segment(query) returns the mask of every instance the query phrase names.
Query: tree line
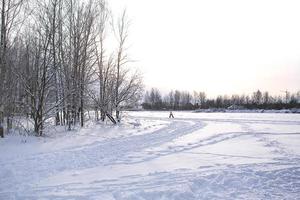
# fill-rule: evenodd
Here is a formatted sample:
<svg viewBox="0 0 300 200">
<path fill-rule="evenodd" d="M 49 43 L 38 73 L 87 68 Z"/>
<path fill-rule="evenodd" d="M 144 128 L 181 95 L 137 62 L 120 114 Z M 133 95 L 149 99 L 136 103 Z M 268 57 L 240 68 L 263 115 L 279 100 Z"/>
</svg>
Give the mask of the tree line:
<svg viewBox="0 0 300 200">
<path fill-rule="evenodd" d="M 130 61 L 128 54 L 129 21 L 125 10 L 119 17 L 114 17 L 105 0 L 41 0 L 37 1 L 25 0 L 1 0 L 0 73 L 0 126 L 5 126 L 8 132 L 13 126 L 13 119 L 18 115 L 33 123 L 33 131 L 36 135 L 41 136 L 46 122 L 54 118 L 55 125 L 67 126 L 70 131 L 77 124 L 84 127 L 86 110 L 95 110 L 96 119 L 104 121 L 107 113 L 115 113 L 116 119 L 120 120 L 120 110 L 122 106 L 135 103 L 141 95 L 142 89 L 142 79 L 140 73 L 128 66 Z"/>
<path fill-rule="evenodd" d="M 270 95 L 268 91 L 262 92 L 258 90 L 254 92 L 250 95 L 237 95 L 237 94 L 229 96 L 227 95 L 220 95 L 215 98 L 208 98 L 205 92 L 193 92 L 193 94 L 185 91 L 178 91 L 180 90 L 170 91 L 168 94 L 164 95 L 156 88 L 152 88 L 152 90 L 146 91 L 142 105 L 143 109 L 154 110 L 183 110 L 206 109 L 212 108 L 225 109 L 281 109 L 300 108 L 300 90 L 296 93 L 291 93 L 287 91 L 284 91 L 284 95 L 276 95 L 278 96 Z"/>
</svg>

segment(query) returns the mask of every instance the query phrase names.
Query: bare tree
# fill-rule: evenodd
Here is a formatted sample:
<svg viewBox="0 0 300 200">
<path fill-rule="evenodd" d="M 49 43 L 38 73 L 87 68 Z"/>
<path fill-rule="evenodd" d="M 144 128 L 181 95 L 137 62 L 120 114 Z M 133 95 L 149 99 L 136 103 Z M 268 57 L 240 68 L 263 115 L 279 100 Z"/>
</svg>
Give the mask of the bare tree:
<svg viewBox="0 0 300 200">
<path fill-rule="evenodd" d="M 97 75 L 98 73 L 99 87 L 99 98 L 97 104 L 97 109 L 99 106 L 101 115 L 101 120 L 104 121 L 106 116 L 105 114 L 108 110 L 109 98 L 110 100 L 111 95 L 108 94 L 108 89 L 109 79 L 111 76 L 111 72 L 113 68 L 113 61 L 112 57 L 109 58 L 106 65 L 105 64 L 105 44 L 104 44 L 106 36 L 107 22 L 108 22 L 109 14 L 108 10 L 106 7 L 106 3 L 102 1 L 100 1 L 99 17 L 98 21 L 99 33 L 98 35 L 99 39 L 99 45 L 97 45 L 96 50 L 96 51 L 98 70 Z M 95 44 L 97 44 L 96 41 Z"/>
<path fill-rule="evenodd" d="M 253 93 L 252 98 L 253 103 L 257 104 L 258 105 L 262 103 L 262 97 L 263 97 L 261 92 L 262 91 L 258 90 L 257 91 Z"/>
<path fill-rule="evenodd" d="M 206 93 L 204 92 L 199 92 L 199 99 L 201 108 L 204 108 L 206 101 Z"/>
<path fill-rule="evenodd" d="M 129 21 L 128 21 L 126 13 L 126 10 L 124 10 L 121 17 L 118 22 L 117 27 L 117 31 L 118 47 L 117 52 L 116 71 L 116 79 L 115 98 L 115 103 L 116 115 L 117 121 L 120 121 L 120 117 L 119 115 L 120 111 L 119 109 L 120 97 L 119 92 L 120 94 L 119 88 L 120 90 L 121 74 L 121 67 L 128 62 L 128 58 L 126 52 L 125 53 L 126 47 L 125 46 L 128 36 Z"/>
<path fill-rule="evenodd" d="M 105 114 L 116 110 L 118 121 L 120 107 L 139 101 L 142 88 L 142 75 L 124 65 L 128 62 L 125 45 L 128 34 L 128 23 L 125 10 L 115 31 L 118 39 L 117 52 L 107 52 L 114 47 L 105 46 L 104 42 L 107 34 L 113 34 L 112 29 L 108 29 L 107 23 L 111 17 L 105 0 L 52 0 L 30 1 L 25 10 L 21 8 L 25 0 L 2 0 L 1 5 L 0 62 L 0 126 L 6 116 L 7 120 L 7 128 L 12 127 L 11 122 L 12 115 L 26 116 L 27 120 L 33 122 L 34 132 L 39 136 L 43 135 L 43 131 L 46 123 L 49 119 L 54 119 L 55 125 L 67 125 L 69 130 L 77 124 L 84 126 L 86 112 L 93 106 L 96 110 L 100 109 L 101 115 L 101 120 L 105 120 Z M 96 81 L 99 87 L 94 88 Z M 19 26 L 24 22 L 26 26 Z M 21 13 L 22 17 L 16 17 Z"/>
<path fill-rule="evenodd" d="M 12 80 L 12 70 L 7 63 L 8 63 L 8 52 L 11 47 L 10 45 L 12 41 L 12 36 L 14 32 L 18 29 L 18 25 L 20 25 L 20 21 L 18 17 L 22 7 L 24 0 L 1 0 L 1 20 L 0 43 L 0 127 L 4 120 L 4 116 L 7 116 L 7 127 L 10 128 L 11 106 L 7 106 L 9 101 L 11 97 L 9 94 L 10 90 L 9 91 L 11 85 L 9 84 L 9 80 Z"/>
</svg>

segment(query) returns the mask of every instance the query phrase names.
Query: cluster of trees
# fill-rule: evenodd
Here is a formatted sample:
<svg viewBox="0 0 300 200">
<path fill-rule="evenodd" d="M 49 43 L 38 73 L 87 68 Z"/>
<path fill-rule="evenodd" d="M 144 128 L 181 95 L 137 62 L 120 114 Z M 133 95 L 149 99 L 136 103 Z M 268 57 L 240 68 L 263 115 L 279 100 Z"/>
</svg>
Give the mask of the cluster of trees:
<svg viewBox="0 0 300 200">
<path fill-rule="evenodd" d="M 144 98 L 144 102 L 142 104 L 143 108 L 146 109 L 159 110 L 164 109 L 185 110 L 194 109 L 193 100 L 193 96 L 188 92 L 182 92 L 177 90 L 169 92 L 169 94 L 164 96 L 163 97 L 161 93 L 158 89 L 154 88 L 153 87 L 150 91 L 146 91 Z"/>
<path fill-rule="evenodd" d="M 272 96 L 267 92 L 262 92 L 258 90 L 252 93 L 252 95 L 234 95 L 230 96 L 224 95 L 222 96 L 220 95 L 215 98 L 207 98 L 206 92 L 194 92 L 192 95 L 188 92 L 184 92 L 176 90 L 170 92 L 166 95 L 162 95 L 160 91 L 154 87 L 150 91 L 146 91 L 144 98 L 144 101 L 142 105 L 144 109 L 157 110 L 186 110 L 215 108 L 219 108 L 226 109 L 233 105 L 233 108 L 258 109 L 277 109 L 300 108 L 300 91 L 294 94 L 292 94 L 285 90 L 285 95 Z"/>
<path fill-rule="evenodd" d="M 129 61 L 127 54 L 127 46 L 129 22 L 125 10 L 117 20 L 114 20 L 105 0 L 41 0 L 37 1 L 23 0 L 1 0 L 0 78 L 0 125 L 6 124 L 8 130 L 12 127 L 13 117 L 18 116 L 26 116 L 28 120 L 33 122 L 34 131 L 38 136 L 42 135 L 45 123 L 49 118 L 55 118 L 55 124 L 67 126 L 69 130 L 76 124 L 84 126 L 86 110 L 95 110 L 97 120 L 104 120 L 107 113 L 116 112 L 116 117 L 119 122 L 120 107 L 124 104 L 136 102 L 142 91 L 142 79 L 139 73 L 126 67 Z M 114 42 L 110 42 L 114 37 Z"/>
</svg>

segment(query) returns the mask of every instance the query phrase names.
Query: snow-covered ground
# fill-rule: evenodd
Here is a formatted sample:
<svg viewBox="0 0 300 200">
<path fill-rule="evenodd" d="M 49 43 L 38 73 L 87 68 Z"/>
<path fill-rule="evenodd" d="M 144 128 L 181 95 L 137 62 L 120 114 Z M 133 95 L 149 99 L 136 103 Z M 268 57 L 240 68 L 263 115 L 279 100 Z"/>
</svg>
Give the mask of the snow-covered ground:
<svg viewBox="0 0 300 200">
<path fill-rule="evenodd" d="M 77 131 L 67 132 L 58 129 L 51 132 L 58 132 L 42 138 L 10 136 L 0 140 L 0 199 L 6 200 L 15 199 L 76 199 L 80 200 L 91 199 L 107 200 L 112 199 L 206 199 L 300 199 L 300 114 L 236 113 L 206 113 L 174 112 L 175 119 L 168 119 L 168 112 L 129 112 L 123 119 L 123 123 L 117 126 L 98 124 Z"/>
</svg>

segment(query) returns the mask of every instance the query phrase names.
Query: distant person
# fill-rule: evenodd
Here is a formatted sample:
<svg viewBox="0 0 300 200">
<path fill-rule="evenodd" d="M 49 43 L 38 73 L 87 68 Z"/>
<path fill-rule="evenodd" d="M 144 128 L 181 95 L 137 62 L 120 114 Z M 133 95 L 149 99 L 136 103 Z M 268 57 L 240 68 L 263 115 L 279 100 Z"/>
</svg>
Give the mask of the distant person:
<svg viewBox="0 0 300 200">
<path fill-rule="evenodd" d="M 172 111 L 170 111 L 169 118 L 174 118 Z"/>
</svg>

